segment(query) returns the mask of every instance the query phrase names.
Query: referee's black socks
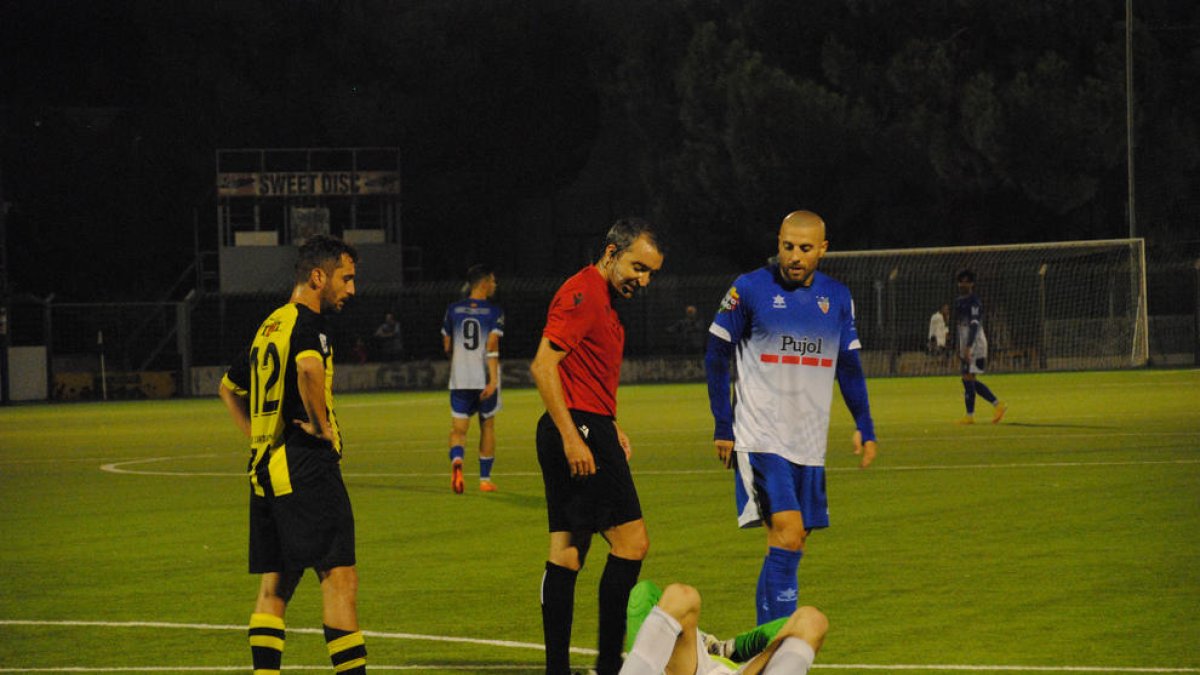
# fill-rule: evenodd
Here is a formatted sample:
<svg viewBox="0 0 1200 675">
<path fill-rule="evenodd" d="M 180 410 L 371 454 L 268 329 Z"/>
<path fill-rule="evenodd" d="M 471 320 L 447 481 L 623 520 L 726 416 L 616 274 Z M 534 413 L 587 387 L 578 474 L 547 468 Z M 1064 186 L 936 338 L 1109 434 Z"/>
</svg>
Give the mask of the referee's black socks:
<svg viewBox="0 0 1200 675">
<path fill-rule="evenodd" d="M 618 557 L 609 553 L 599 584 L 599 636 L 596 668 L 598 675 L 616 675 L 622 666 L 621 653 L 625 636 L 628 599 L 632 588 L 637 582 L 642 564 L 642 560 L 631 560 Z"/>
<path fill-rule="evenodd" d="M 561 675 L 570 672 L 569 651 L 573 617 L 573 605 L 575 588 L 578 572 L 547 561 L 542 582 L 541 599 L 547 675 Z"/>
</svg>

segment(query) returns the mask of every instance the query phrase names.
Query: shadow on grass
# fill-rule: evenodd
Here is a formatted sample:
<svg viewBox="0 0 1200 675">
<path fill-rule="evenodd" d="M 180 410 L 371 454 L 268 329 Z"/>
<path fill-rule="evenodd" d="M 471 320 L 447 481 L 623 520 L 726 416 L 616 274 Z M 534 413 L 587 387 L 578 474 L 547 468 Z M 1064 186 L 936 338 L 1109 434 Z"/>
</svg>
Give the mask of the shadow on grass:
<svg viewBox="0 0 1200 675">
<path fill-rule="evenodd" d="M 1099 430 L 1120 428 L 1114 425 L 1078 424 L 1050 423 L 1010 422 L 1003 422 L 998 426 L 1010 427 L 1033 428 L 1051 428 L 1074 429 L 1094 429 Z"/>
<path fill-rule="evenodd" d="M 546 504 L 543 493 L 506 492 L 502 486 L 497 492 L 483 494 L 475 487 L 473 482 L 468 481 L 465 495 L 452 495 L 447 480 L 445 485 L 440 480 L 436 485 L 431 482 L 427 484 L 402 484 L 395 482 L 381 482 L 377 480 L 356 479 L 349 487 L 352 499 L 354 492 L 372 490 L 400 491 L 414 493 L 445 496 L 458 499 L 480 499 L 497 502 L 522 508 L 545 510 Z"/>
</svg>

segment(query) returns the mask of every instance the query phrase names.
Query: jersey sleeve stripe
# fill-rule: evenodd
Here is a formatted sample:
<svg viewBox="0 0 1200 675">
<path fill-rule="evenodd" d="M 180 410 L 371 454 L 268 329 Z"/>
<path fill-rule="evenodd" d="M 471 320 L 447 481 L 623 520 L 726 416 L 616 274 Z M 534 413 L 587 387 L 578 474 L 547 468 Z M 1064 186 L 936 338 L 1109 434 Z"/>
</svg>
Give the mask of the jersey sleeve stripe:
<svg viewBox="0 0 1200 675">
<path fill-rule="evenodd" d="M 232 391 L 236 395 L 240 397 L 244 397 L 248 395 L 248 390 L 239 386 L 231 380 L 228 374 L 225 374 L 222 378 L 222 384 Z"/>
<path fill-rule="evenodd" d="M 297 354 L 294 360 L 296 362 L 306 358 L 312 358 L 323 359 L 322 354 L 316 350 L 310 350 L 304 350 Z"/>
<path fill-rule="evenodd" d="M 732 337 L 727 329 L 715 323 L 712 323 L 709 328 L 709 332 L 724 341 L 732 343 L 733 341 Z"/>
</svg>

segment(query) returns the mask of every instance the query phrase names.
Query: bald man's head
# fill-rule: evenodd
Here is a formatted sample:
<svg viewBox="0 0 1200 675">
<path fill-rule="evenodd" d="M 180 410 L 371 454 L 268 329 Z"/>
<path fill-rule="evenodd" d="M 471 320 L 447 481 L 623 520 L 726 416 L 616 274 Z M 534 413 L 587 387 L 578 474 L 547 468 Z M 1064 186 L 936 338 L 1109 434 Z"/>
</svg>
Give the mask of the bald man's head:
<svg viewBox="0 0 1200 675">
<path fill-rule="evenodd" d="M 784 228 L 793 227 L 814 227 L 819 228 L 820 236 L 821 241 L 825 239 L 825 223 L 819 215 L 810 211 L 802 210 L 790 212 L 784 219 L 780 225 L 781 233 Z"/>
<path fill-rule="evenodd" d="M 790 283 L 807 286 L 812 283 L 812 276 L 827 248 L 825 224 L 821 217 L 812 212 L 800 210 L 788 214 L 781 223 L 778 236 L 778 258 L 781 276 Z"/>
</svg>

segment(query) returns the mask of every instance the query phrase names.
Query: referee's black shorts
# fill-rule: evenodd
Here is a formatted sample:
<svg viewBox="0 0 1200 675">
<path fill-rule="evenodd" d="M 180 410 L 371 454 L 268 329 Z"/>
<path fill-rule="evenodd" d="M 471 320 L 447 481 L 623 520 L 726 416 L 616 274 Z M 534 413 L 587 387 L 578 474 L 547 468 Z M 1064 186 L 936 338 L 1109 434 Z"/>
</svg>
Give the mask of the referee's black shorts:
<svg viewBox="0 0 1200 675">
<path fill-rule="evenodd" d="M 547 412 L 539 419 L 536 436 L 536 446 L 544 483 L 550 532 L 602 532 L 616 526 L 643 518 L 640 503 L 626 457 L 618 439 L 614 422 L 611 417 L 570 409 L 574 423 L 593 454 L 597 473 L 587 477 L 572 477 L 563 449 L 562 437 Z"/>
<path fill-rule="evenodd" d="M 250 489 L 250 516 L 249 571 L 254 574 L 271 572 L 302 571 L 308 568 L 326 570 L 355 564 L 355 527 L 350 501 L 342 478 L 336 453 L 328 448 L 310 448 L 288 445 L 287 454 L 292 491 L 282 496 L 273 496 L 271 487 L 267 485 L 267 496 L 258 496 Z M 266 474 L 264 470 L 259 472 L 261 484 Z"/>
</svg>

